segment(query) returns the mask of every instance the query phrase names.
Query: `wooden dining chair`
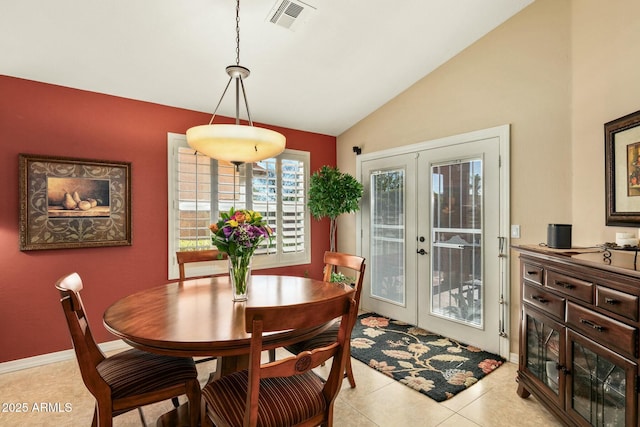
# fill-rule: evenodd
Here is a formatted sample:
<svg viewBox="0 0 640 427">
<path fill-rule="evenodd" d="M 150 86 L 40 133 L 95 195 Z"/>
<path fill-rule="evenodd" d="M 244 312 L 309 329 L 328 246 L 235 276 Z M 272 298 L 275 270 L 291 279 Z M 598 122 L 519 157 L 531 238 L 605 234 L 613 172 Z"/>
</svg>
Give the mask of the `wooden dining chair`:
<svg viewBox="0 0 640 427">
<path fill-rule="evenodd" d="M 59 279 L 54 286 L 60 291 L 61 302 L 71 336 L 81 375 L 85 385 L 96 400 L 92 426 L 97 427 L 112 426 L 112 418 L 116 416 L 137 408 L 144 423 L 141 406 L 166 400 L 185 394 L 188 398 L 190 413 L 190 425 L 194 427 L 198 425 L 200 410 L 200 387 L 194 362 L 191 358 L 174 357 L 149 353 L 135 349 L 127 350 L 107 358 L 94 341 L 80 295 L 84 285 L 78 273 L 72 273 Z"/>
<path fill-rule="evenodd" d="M 349 346 L 348 326 L 357 315 L 356 305 L 351 292 L 337 297 L 311 303 L 286 306 L 256 307 L 246 307 L 245 312 L 246 331 L 251 333 L 251 337 L 248 369 L 227 375 L 206 385 L 202 391 L 201 414 L 202 426 L 245 426 L 278 427 L 300 425 L 332 425 L 334 402 L 340 390 Z M 342 319 L 341 326 L 333 342 L 325 346 L 302 352 L 298 355 L 272 362 L 261 364 L 261 353 L 264 349 L 262 335 L 277 331 L 305 329 L 321 326 L 338 317 Z M 325 381 L 310 370 L 333 357 L 330 373 Z"/>
<path fill-rule="evenodd" d="M 324 261 L 325 265 L 323 281 L 332 281 L 332 274 L 338 272 L 342 273 L 348 280 L 348 284 L 352 286 L 355 290 L 356 312 L 359 307 L 362 286 L 366 264 L 365 259 L 359 256 L 336 252 L 331 252 L 327 251 L 324 255 Z M 293 344 L 284 348 L 293 354 L 297 354 L 309 348 L 316 347 L 326 342 L 330 342 L 334 339 L 340 327 L 339 319 L 329 328 L 322 333 L 308 340 Z M 350 356 L 347 360 L 345 368 L 345 377 L 348 378 L 351 388 L 355 388 L 356 385 L 352 367 Z M 356 320 L 354 317 L 354 324 L 349 325 L 348 331 L 350 335 Z"/>
<path fill-rule="evenodd" d="M 176 257 L 179 268 L 179 276 L 181 281 L 186 279 L 185 268 L 185 264 L 204 262 L 209 262 L 227 259 L 227 254 L 215 249 L 211 249 L 209 250 L 178 251 L 176 253 Z"/>
</svg>

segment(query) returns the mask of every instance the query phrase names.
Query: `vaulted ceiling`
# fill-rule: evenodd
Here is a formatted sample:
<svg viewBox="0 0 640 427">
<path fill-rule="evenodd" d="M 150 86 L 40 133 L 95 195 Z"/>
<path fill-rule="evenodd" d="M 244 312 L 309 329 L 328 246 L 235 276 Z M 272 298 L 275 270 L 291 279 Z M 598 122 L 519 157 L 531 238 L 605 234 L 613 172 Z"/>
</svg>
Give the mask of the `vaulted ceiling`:
<svg viewBox="0 0 640 427">
<path fill-rule="evenodd" d="M 245 84 L 253 121 L 337 136 L 528 5 L 534 0 L 304 0 L 242 0 L 240 7 L 240 63 L 252 71 Z M 200 111 L 212 113 L 228 80 L 225 67 L 236 63 L 235 0 L 3 0 L 0 9 L 0 74 Z M 235 116 L 234 95 L 231 88 L 217 114 Z M 280 5 L 285 14 L 276 14 Z"/>
</svg>

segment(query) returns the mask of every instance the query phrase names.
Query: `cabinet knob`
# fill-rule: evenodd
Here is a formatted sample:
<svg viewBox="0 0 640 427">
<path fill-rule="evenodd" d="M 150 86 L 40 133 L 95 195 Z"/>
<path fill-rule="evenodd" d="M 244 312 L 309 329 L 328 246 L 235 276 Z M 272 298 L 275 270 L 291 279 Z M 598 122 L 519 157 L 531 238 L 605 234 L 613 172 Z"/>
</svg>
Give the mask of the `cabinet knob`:
<svg viewBox="0 0 640 427">
<path fill-rule="evenodd" d="M 570 373 L 568 369 L 564 366 L 558 363 L 556 363 L 556 369 L 561 372 L 565 375 L 567 375 Z"/>
<path fill-rule="evenodd" d="M 618 301 L 616 299 L 605 297 L 604 299 L 605 303 L 612 305 L 615 305 Z"/>
</svg>

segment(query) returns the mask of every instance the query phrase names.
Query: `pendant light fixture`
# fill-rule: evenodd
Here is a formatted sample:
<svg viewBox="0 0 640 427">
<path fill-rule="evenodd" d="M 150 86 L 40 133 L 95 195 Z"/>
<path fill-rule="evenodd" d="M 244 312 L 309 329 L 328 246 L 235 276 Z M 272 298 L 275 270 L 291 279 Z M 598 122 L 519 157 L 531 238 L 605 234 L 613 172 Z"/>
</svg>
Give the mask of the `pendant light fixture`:
<svg viewBox="0 0 640 427">
<path fill-rule="evenodd" d="M 237 0 L 236 11 L 236 64 L 226 67 L 226 71 L 230 78 L 208 124 L 193 127 L 187 130 L 186 135 L 188 145 L 198 152 L 214 159 L 230 162 L 238 167 L 241 163 L 251 163 L 277 156 L 284 150 L 286 139 L 280 132 L 253 126 L 243 81 L 250 75 L 249 69 L 240 65 L 240 38 L 239 19 L 240 0 Z M 213 124 L 216 113 L 232 81 L 235 81 L 235 124 Z M 248 117 L 248 125 L 240 125 L 240 91 L 242 91 L 243 98 Z"/>
</svg>

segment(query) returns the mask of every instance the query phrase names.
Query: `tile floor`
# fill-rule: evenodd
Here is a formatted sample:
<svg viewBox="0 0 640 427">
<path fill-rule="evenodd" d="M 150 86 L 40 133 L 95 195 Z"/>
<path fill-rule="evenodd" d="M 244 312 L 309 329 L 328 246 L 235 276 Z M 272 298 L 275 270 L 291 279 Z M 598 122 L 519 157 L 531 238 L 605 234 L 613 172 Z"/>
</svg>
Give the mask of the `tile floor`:
<svg viewBox="0 0 640 427">
<path fill-rule="evenodd" d="M 349 427 L 438 426 L 442 427 L 549 426 L 563 425 L 546 411 L 532 396 L 524 400 L 517 396 L 515 378 L 517 366 L 511 363 L 507 363 L 467 390 L 444 402 L 439 403 L 377 372 L 354 359 L 353 364 L 357 387 L 351 390 L 346 379 L 337 401 L 334 418 L 334 427 Z M 0 375 L 0 427 L 63 426 L 90 426 L 93 412 L 94 400 L 83 385 L 75 359 Z M 144 407 L 144 412 L 147 425 L 152 426 L 159 415 L 172 408 L 170 401 Z M 142 425 L 136 410 L 114 418 L 114 427 Z M 205 382 L 214 362 L 198 364 L 201 382 Z M 15 412 L 25 406 L 26 412 Z"/>
</svg>

